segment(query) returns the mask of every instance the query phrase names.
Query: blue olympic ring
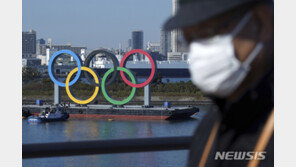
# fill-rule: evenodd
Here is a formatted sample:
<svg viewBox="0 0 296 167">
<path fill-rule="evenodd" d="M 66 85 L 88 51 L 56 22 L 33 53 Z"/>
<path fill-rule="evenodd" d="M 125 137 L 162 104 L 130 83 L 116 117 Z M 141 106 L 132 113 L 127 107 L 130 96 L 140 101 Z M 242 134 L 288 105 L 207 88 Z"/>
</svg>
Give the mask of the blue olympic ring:
<svg viewBox="0 0 296 167">
<path fill-rule="evenodd" d="M 77 73 L 75 77 L 69 84 L 69 86 L 70 86 L 76 83 L 79 78 L 81 74 L 81 63 L 82 65 L 80 58 L 73 52 L 69 50 L 61 50 L 57 52 L 50 58 L 50 61 L 48 65 L 48 72 L 50 77 L 53 82 L 59 86 L 64 87 L 66 87 L 65 83 L 60 82 L 56 79 L 55 78 L 55 77 L 52 70 L 54 64 L 53 64 L 56 58 L 60 55 L 64 53 L 68 54 L 72 56 L 73 56 L 77 63 L 78 69 Z"/>
</svg>

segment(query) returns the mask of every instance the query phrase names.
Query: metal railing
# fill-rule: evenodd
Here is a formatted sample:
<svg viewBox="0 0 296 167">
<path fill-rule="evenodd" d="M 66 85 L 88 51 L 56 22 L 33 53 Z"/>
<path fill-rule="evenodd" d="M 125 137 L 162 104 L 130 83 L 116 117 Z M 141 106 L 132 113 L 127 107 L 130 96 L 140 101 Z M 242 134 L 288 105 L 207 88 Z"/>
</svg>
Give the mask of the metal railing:
<svg viewBox="0 0 296 167">
<path fill-rule="evenodd" d="M 148 138 L 124 139 L 108 140 L 86 141 L 68 142 L 50 143 L 28 144 L 22 144 L 22 155 L 23 159 L 32 158 L 52 157 L 63 156 L 85 155 L 98 154 L 123 153 L 138 152 L 158 151 L 179 150 L 184 150 L 189 149 L 192 141 L 194 137 L 188 136 L 184 136 L 180 137 L 170 137 Z"/>
</svg>

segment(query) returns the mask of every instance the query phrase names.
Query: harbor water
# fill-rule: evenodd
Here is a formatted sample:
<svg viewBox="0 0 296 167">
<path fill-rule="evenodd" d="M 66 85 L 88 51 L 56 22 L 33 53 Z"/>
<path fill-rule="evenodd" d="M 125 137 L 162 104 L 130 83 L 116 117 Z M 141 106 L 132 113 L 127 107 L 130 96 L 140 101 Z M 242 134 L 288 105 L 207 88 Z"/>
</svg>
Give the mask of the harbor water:
<svg viewBox="0 0 296 167">
<path fill-rule="evenodd" d="M 28 123 L 26 119 L 23 120 L 22 125 L 22 136 L 23 144 L 34 143 L 62 142 L 73 141 L 98 140 L 136 138 L 160 137 L 181 136 L 188 136 L 192 135 L 194 131 L 210 106 L 200 106 L 200 112 L 188 120 L 163 121 L 147 120 L 115 120 L 111 121 L 94 119 L 90 118 L 86 119 L 70 119 L 64 122 L 55 122 L 35 124 Z M 91 155 L 79 156 L 57 157 L 46 158 L 26 159 L 23 160 L 23 167 L 122 167 L 185 167 L 189 151 L 185 150 L 179 151 L 169 151 L 151 152 L 129 153 L 111 154 Z"/>
</svg>

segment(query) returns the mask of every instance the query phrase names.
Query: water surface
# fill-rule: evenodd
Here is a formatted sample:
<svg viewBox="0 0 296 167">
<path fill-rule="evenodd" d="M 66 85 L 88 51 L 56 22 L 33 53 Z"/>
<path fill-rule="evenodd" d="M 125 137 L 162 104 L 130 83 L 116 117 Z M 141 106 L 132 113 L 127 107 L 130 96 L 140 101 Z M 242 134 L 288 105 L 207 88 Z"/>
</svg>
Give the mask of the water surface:
<svg viewBox="0 0 296 167">
<path fill-rule="evenodd" d="M 187 136 L 192 135 L 195 129 L 198 125 L 209 106 L 200 106 L 200 110 L 199 114 L 195 115 L 190 120 L 170 121 L 136 120 L 126 121 L 116 120 L 112 121 L 92 119 L 70 119 L 64 122 L 56 122 L 36 124 L 29 124 L 26 119 L 22 121 L 22 132 L 23 144 L 32 143 L 57 142 L 73 141 L 94 140 L 122 139 L 127 138 L 167 137 L 170 136 Z M 27 159 L 23 160 L 23 167 L 185 167 L 187 158 L 188 151 L 168 151 L 154 152 L 132 153 L 109 154 L 97 155 L 76 156 L 47 158 Z"/>
</svg>

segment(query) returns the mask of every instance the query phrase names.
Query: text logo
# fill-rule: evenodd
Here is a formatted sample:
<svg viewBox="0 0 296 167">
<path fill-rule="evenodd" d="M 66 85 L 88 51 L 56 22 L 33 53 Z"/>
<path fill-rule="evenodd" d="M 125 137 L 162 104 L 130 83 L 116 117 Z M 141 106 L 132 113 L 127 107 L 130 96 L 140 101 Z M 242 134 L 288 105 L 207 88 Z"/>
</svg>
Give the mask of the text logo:
<svg viewBox="0 0 296 167">
<path fill-rule="evenodd" d="M 263 160 L 267 157 L 265 157 L 266 152 L 262 152 L 246 151 L 223 151 L 221 152 L 217 151 L 215 155 L 215 160 L 254 160 Z"/>
</svg>

